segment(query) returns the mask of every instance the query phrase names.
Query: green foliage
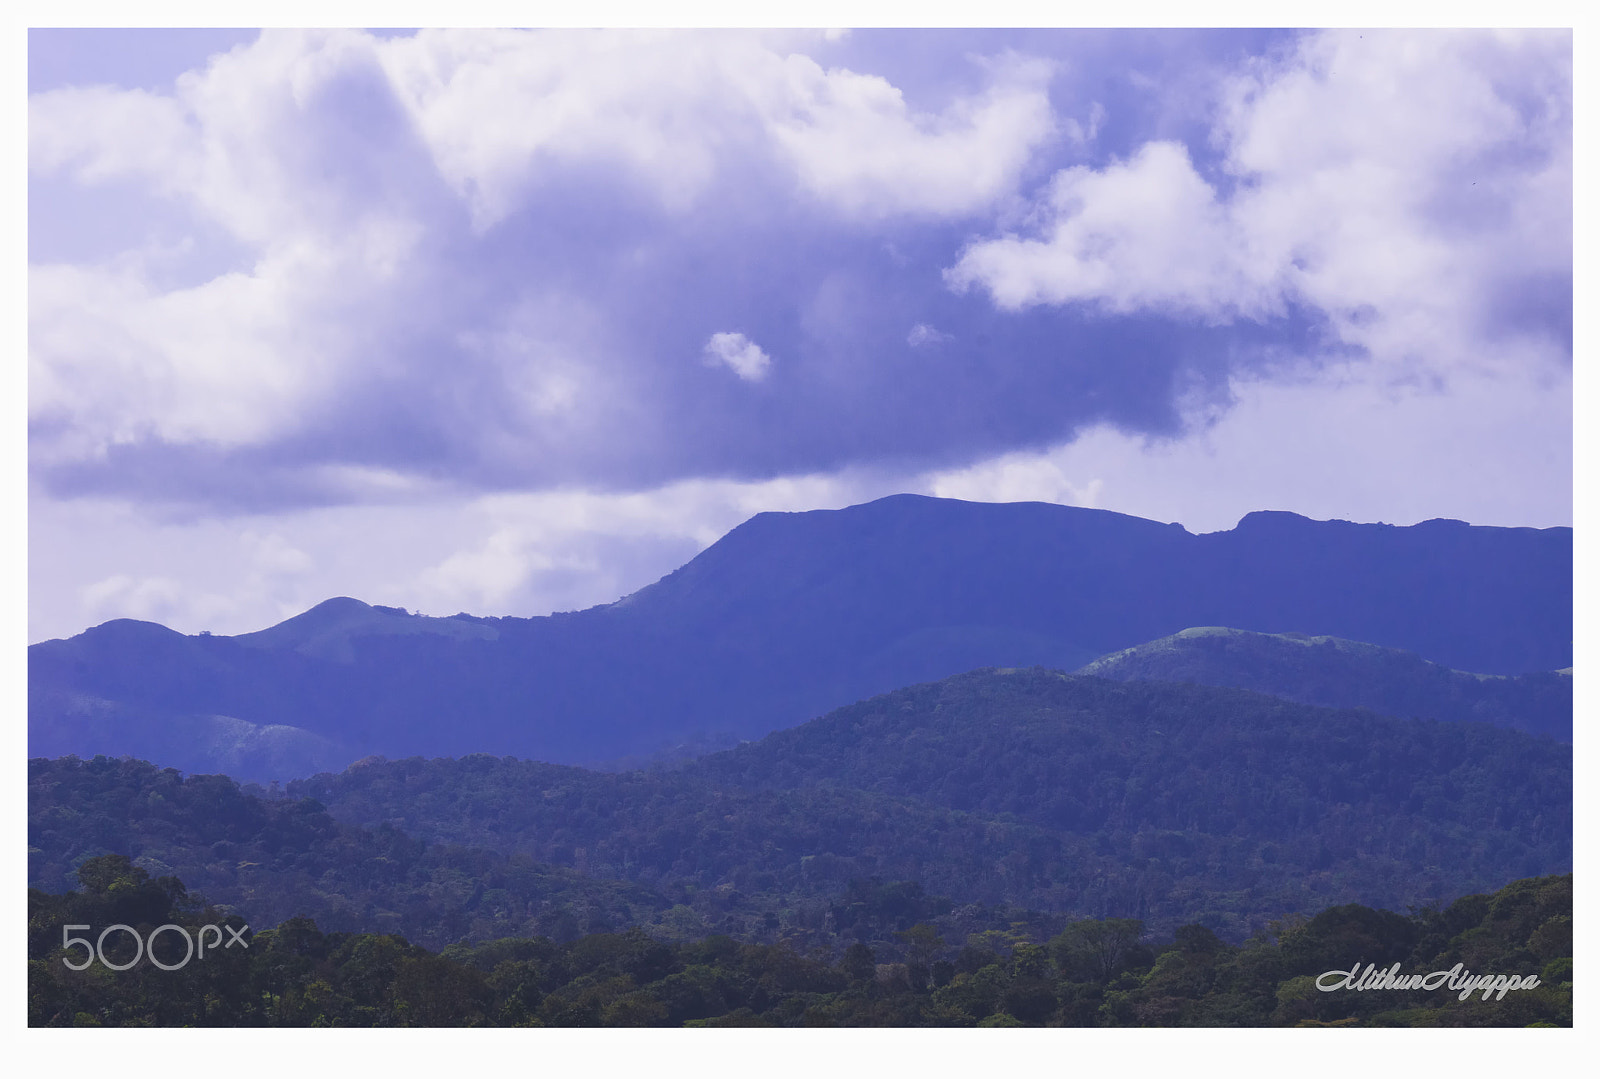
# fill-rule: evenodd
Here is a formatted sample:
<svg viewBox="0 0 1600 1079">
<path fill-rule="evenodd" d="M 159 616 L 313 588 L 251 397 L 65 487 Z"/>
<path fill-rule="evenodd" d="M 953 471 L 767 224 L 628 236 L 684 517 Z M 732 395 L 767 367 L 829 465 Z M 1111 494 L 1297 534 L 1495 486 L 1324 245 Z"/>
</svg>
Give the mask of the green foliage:
<svg viewBox="0 0 1600 1079">
<path fill-rule="evenodd" d="M 1452 991 L 1320 992 L 1314 980 L 1326 962 L 1399 962 L 1407 973 L 1448 969 L 1465 954 L 1493 956 L 1482 973 L 1534 974 L 1534 956 L 1571 939 L 1571 876 L 1518 881 L 1497 893 L 1405 916 L 1348 904 L 1234 947 L 1198 925 L 1182 927 L 1167 944 L 1149 944 L 1136 920 L 1082 920 L 1042 943 L 1024 926 L 985 930 L 958 950 L 925 922 L 901 932 L 911 963 L 880 963 L 873 949 L 857 941 L 833 963 L 780 945 L 749 944 L 716 935 L 693 943 L 662 941 L 641 930 L 586 935 L 570 942 L 512 937 L 429 952 L 396 935 L 325 933 L 305 917 L 247 936 L 249 946 L 215 952 L 172 972 L 144 960 L 124 971 L 67 969 L 60 927 L 84 919 L 114 919 L 150 932 L 144 918 L 196 927 L 228 916 L 193 904 L 180 882 L 155 885 L 123 859 L 86 862 L 91 887 L 58 896 L 29 890 L 29 1024 L 36 1026 L 136 1025 L 370 1026 L 1571 1026 L 1571 955 L 1553 956 L 1542 965 L 1544 984 L 1494 1000 L 1458 1000 Z M 1438 929 L 1465 911 L 1480 912 L 1434 949 Z M 941 973 L 927 983 L 907 974 L 929 960 Z"/>
<path fill-rule="evenodd" d="M 975 1022 L 998 1013 L 1043 1022 L 1046 983 L 1056 1002 L 1047 1021 L 1080 1025 L 1373 1020 L 1377 1012 L 1329 1015 L 1330 1002 L 1282 985 L 1370 953 L 1445 956 L 1475 969 L 1541 970 L 1571 954 L 1570 878 L 1544 877 L 1444 905 L 1444 899 L 1571 866 L 1571 750 L 1512 731 L 1312 708 L 1241 691 L 1078 678 L 1037 670 L 972 674 L 875 698 L 790 731 L 672 770 L 618 774 L 489 757 L 367 762 L 291 786 L 286 797 L 125 759 L 29 761 L 29 883 L 43 893 L 71 889 L 72 922 L 105 925 L 112 908 L 143 925 L 206 908 L 271 930 L 266 955 L 295 976 L 260 1014 L 344 1022 L 605 1024 L 704 1021 L 748 1010 L 780 1024 Z M 419 957 L 418 946 L 477 972 L 431 993 Z M 730 956 L 752 947 L 775 948 L 762 971 L 729 981 Z M 354 939 L 365 943 L 355 983 L 324 968 Z M 634 994 L 660 982 L 665 1017 Z M 95 1018 L 65 996 L 50 1017 Z M 1407 918 L 1351 903 L 1417 911 Z"/>
<path fill-rule="evenodd" d="M 1401 910 L 1571 866 L 1571 751 L 1566 746 L 1485 725 L 1396 719 L 1361 710 L 1332 711 L 1238 690 L 1083 678 L 1037 669 L 979 672 L 900 690 L 670 771 L 615 774 L 497 758 L 383 761 L 289 785 L 291 794 L 318 799 L 341 821 L 373 827 L 389 821 L 423 840 L 522 852 L 537 860 L 656 888 L 694 908 L 712 929 L 748 928 L 752 912 L 788 908 L 781 939 L 822 944 L 808 918 L 869 918 L 862 931 L 877 936 L 898 914 L 852 909 L 864 899 L 839 894 L 851 879 L 913 880 L 958 904 L 1008 905 L 1069 915 L 1138 918 L 1159 933 L 1198 921 L 1237 942 L 1284 914 L 1358 900 Z M 741 898 L 714 905 L 706 895 L 718 888 Z"/>
<path fill-rule="evenodd" d="M 1125 970 L 1138 966 L 1148 966 L 1154 957 L 1139 943 L 1144 935 L 1143 922 L 1133 919 L 1082 920 L 1070 926 L 1050 941 L 1050 953 L 1056 964 L 1071 981 L 1090 981 L 1104 986 Z"/>
<path fill-rule="evenodd" d="M 63 891 L 77 878 L 95 895 L 128 886 L 142 896 L 173 885 L 174 875 L 194 883 L 223 910 L 235 910 L 254 924 L 274 924 L 303 914 L 336 931 L 394 932 L 437 948 L 466 937 L 549 935 L 567 940 L 587 932 L 646 922 L 669 905 L 660 895 L 638 886 L 588 879 L 570 869 L 535 864 L 529 857 L 422 843 L 383 823 L 370 830 L 339 823 L 316 800 L 254 798 L 225 776 L 184 776 L 136 760 L 30 760 L 30 885 L 49 891 Z M 144 866 L 161 867 L 154 883 Z"/>
</svg>

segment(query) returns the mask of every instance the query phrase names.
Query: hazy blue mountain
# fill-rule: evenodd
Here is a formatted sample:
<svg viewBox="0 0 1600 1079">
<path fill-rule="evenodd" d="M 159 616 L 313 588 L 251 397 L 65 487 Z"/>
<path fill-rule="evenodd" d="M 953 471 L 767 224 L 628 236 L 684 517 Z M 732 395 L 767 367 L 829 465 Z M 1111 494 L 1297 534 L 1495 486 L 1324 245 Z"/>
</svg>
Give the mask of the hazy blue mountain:
<svg viewBox="0 0 1600 1079">
<path fill-rule="evenodd" d="M 351 598 L 336 598 L 264 630 L 236 636 L 234 640 L 265 651 L 291 651 L 299 655 L 341 663 L 354 663 L 354 640 L 368 637 L 430 635 L 455 640 L 496 640 L 499 633 L 493 627 L 457 618 L 440 618 L 412 615 L 400 608 L 372 606 Z"/>
<path fill-rule="evenodd" d="M 328 601 L 274 628 L 237 637 L 185 636 L 153 624 L 122 620 L 30 648 L 30 752 L 110 752 L 81 730 L 69 702 L 89 700 L 159 730 L 183 717 L 227 716 L 260 726 L 293 726 L 359 755 L 496 753 L 567 762 L 611 760 L 731 736 L 754 738 L 870 695 L 980 667 L 1042 665 L 1070 670 L 1109 652 L 1203 624 L 1335 636 L 1409 650 L 1448 667 L 1497 674 L 1550 670 L 1571 665 L 1571 530 L 1474 527 L 1449 520 L 1406 527 L 1313 521 L 1288 513 L 1251 513 L 1230 531 L 1206 534 L 1111 512 L 1037 503 L 985 504 L 902 495 L 838 511 L 759 514 L 657 583 L 606 607 L 536 618 L 425 618 L 344 598 Z"/>
<path fill-rule="evenodd" d="M 1571 669 L 1513 676 L 1474 674 L 1432 663 L 1411 652 L 1328 636 L 1256 633 L 1222 627 L 1198 627 L 1105 656 L 1079 669 L 1077 673 L 1119 680 L 1164 681 L 1243 688 L 1313 704 L 1341 707 L 1363 707 L 1393 715 L 1491 723 L 1571 742 L 1574 714 Z"/>
<path fill-rule="evenodd" d="M 349 747 L 301 728 L 280 724 L 258 724 L 227 715 L 172 714 L 101 698 L 41 691 L 32 696 L 30 706 L 52 716 L 53 722 L 37 725 L 30 733 L 30 755 L 58 757 L 79 753 L 85 745 L 106 756 L 161 761 L 164 766 L 192 773 L 222 773 L 242 781 L 266 783 L 282 778 L 344 768 L 353 758 Z"/>
</svg>

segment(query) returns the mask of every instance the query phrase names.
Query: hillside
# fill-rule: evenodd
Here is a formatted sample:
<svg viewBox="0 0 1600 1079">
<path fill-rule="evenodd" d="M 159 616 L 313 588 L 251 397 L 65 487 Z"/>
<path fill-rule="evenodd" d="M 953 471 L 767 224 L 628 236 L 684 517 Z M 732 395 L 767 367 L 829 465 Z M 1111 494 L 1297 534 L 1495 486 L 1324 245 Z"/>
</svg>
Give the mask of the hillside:
<svg viewBox="0 0 1600 1079">
<path fill-rule="evenodd" d="M 1391 715 L 1489 723 L 1572 742 L 1573 694 L 1571 670 L 1504 676 L 1456 671 L 1401 650 L 1327 636 L 1255 633 L 1222 627 L 1200 627 L 1105 656 L 1079 669 L 1077 673 L 1124 681 L 1169 681 L 1248 689 L 1306 703 L 1337 707 L 1361 707 Z"/>
<path fill-rule="evenodd" d="M 291 783 L 291 794 L 314 797 L 341 821 L 368 827 L 384 821 L 424 840 L 518 852 L 597 875 L 663 886 L 672 880 L 774 895 L 827 895 L 852 878 L 910 879 L 954 900 L 1147 919 L 1157 926 L 1197 919 L 1234 938 L 1285 912 L 1350 901 L 1414 904 L 1536 873 L 1567 871 L 1571 861 L 1571 751 L 1551 740 L 1478 724 L 1451 724 L 1308 706 L 1238 690 L 1083 678 L 1035 669 L 977 672 L 863 701 L 796 728 L 666 771 L 612 775 L 506 759 L 370 761 L 346 772 Z"/>
<path fill-rule="evenodd" d="M 466 936 L 483 939 L 519 933 L 567 938 L 580 933 L 646 923 L 671 904 L 650 889 L 587 878 L 575 871 L 482 850 L 422 843 L 390 827 L 360 828 L 338 823 L 315 801 L 265 798 L 245 791 L 225 776 L 183 776 L 138 760 L 30 760 L 29 765 L 29 887 L 61 893 L 73 886 L 75 870 L 88 858 L 110 854 L 126 857 L 151 876 L 177 876 L 221 907 L 262 929 L 299 915 L 312 916 L 328 930 L 402 933 L 410 939 L 440 947 Z"/>
<path fill-rule="evenodd" d="M 164 731 L 223 717 L 259 727 L 293 728 L 278 742 L 299 747 L 245 778 L 286 778 L 325 766 L 319 756 L 508 754 L 568 763 L 598 762 L 726 737 L 755 738 L 876 693 L 985 666 L 1077 667 L 1095 658 L 1198 625 L 1337 636 L 1407 650 L 1449 667 L 1499 675 L 1551 670 L 1571 665 L 1571 530 L 1486 528 L 1439 520 L 1408 527 L 1312 521 L 1286 513 L 1252 513 L 1229 531 L 1194 536 L 1182 528 L 1104 511 L 1036 503 L 984 504 L 902 495 L 839 511 L 756 515 L 664 579 L 611 605 L 539 618 L 426 618 L 345 598 L 329 601 L 269 630 L 235 637 L 185 636 L 154 624 L 121 620 L 29 648 L 29 753 L 47 755 L 140 752 L 167 764 L 190 746 Z M 208 767 L 238 767 L 232 749 Z"/>
<path fill-rule="evenodd" d="M 560 908 L 606 912 L 604 925 L 654 923 L 679 906 L 681 927 L 760 927 L 814 943 L 833 940 L 849 890 L 864 881 L 901 881 L 951 902 L 1097 917 L 1137 917 L 1162 930 L 1197 921 L 1236 941 L 1275 918 L 1343 901 L 1403 907 L 1572 868 L 1571 747 L 1511 730 L 1312 707 L 1235 689 L 1107 680 L 1036 669 L 978 672 L 869 699 L 788 731 L 674 769 L 616 774 L 482 755 L 440 760 L 363 761 L 343 772 L 290 783 L 286 800 L 252 796 L 222 776 L 188 777 L 135 762 L 30 762 L 30 881 L 55 891 L 84 857 L 119 853 L 265 920 L 309 912 L 334 929 L 373 931 L 396 925 L 419 940 L 511 932 Z"/>
</svg>

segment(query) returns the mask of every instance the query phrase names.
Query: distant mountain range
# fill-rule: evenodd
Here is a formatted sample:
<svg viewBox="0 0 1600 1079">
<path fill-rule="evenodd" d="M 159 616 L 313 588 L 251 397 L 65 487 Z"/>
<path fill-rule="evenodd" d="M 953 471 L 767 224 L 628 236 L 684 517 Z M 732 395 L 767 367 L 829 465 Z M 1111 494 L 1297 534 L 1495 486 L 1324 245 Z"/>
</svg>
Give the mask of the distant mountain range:
<svg viewBox="0 0 1600 1079">
<path fill-rule="evenodd" d="M 1249 685 L 1300 699 L 1519 725 L 1516 696 L 1539 680 L 1467 683 L 1416 663 L 1507 677 L 1571 667 L 1572 530 L 1491 528 L 1438 519 L 1409 527 L 1312 521 L 1286 512 L 1251 513 L 1230 531 L 1193 536 L 1181 527 L 1103 511 L 1036 503 L 984 504 L 902 495 L 843 510 L 755 516 L 664 579 L 611 605 L 539 618 L 423 617 L 346 598 L 330 600 L 267 630 L 236 636 L 186 636 L 152 623 L 118 620 L 29 649 L 29 753 L 34 756 L 126 754 L 181 768 L 262 780 L 310 774 L 365 756 L 497 754 L 576 764 L 760 737 L 874 694 L 976 668 L 1042 666 L 1067 669 L 1198 626 L 1339 638 L 1414 653 L 1414 660 L 1324 645 L 1249 660 L 1272 665 L 1292 655 L 1291 670 L 1265 677 L 1240 667 L 1240 648 L 1194 681 Z M 1101 673 L 1123 679 L 1170 662 L 1146 652 L 1106 661 Z M 1322 686 L 1380 670 L 1389 696 L 1350 689 L 1331 697 Z M 1545 715 L 1535 727 L 1559 734 L 1560 722 Z"/>
</svg>

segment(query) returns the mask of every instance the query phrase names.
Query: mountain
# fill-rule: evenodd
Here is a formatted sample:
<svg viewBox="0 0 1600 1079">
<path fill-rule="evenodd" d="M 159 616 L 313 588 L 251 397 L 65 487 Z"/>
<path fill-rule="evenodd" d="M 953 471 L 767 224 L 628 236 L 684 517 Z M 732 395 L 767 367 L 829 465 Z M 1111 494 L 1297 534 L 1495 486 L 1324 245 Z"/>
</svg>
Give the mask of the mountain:
<svg viewBox="0 0 1600 1079">
<path fill-rule="evenodd" d="M 1571 669 L 1513 676 L 1474 674 L 1432 663 L 1411 652 L 1327 636 L 1255 633 L 1223 627 L 1198 627 L 1105 656 L 1079 669 L 1076 673 L 1120 680 L 1185 682 L 1248 689 L 1306 703 L 1340 707 L 1362 707 L 1392 715 L 1490 723 L 1572 742 L 1573 692 Z"/>
<path fill-rule="evenodd" d="M 616 774 L 484 756 L 450 760 L 379 761 L 288 785 L 349 826 L 392 825 L 424 841 L 514 852 L 595 875 L 662 887 L 671 882 L 769 895 L 775 904 L 832 893 L 854 878 L 910 879 L 954 900 L 1148 920 L 1163 927 L 1199 920 L 1235 940 L 1282 914 L 1352 900 L 1404 907 L 1537 873 L 1566 872 L 1572 859 L 1572 750 L 1550 739 L 1476 723 L 1447 723 L 1304 705 L 1246 691 L 1164 683 L 1124 683 L 1038 669 L 978 671 L 863 701 L 794 728 L 669 770 Z"/>
<path fill-rule="evenodd" d="M 1312 520 L 1282 512 L 1251 513 L 1232 530 L 1206 534 L 1111 512 L 1037 503 L 986 504 L 901 495 L 842 510 L 759 514 L 660 581 L 610 605 L 538 618 L 423 617 L 346 598 L 331 600 L 269 630 L 237 636 L 185 636 L 154 624 L 122 619 L 30 648 L 30 754 L 121 752 L 136 735 L 160 764 L 177 758 L 191 725 L 216 716 L 323 739 L 301 753 L 299 775 L 321 767 L 315 757 L 330 747 L 347 756 L 494 752 L 577 764 L 651 753 L 682 743 L 758 737 L 876 693 L 985 666 L 1077 667 L 1097 657 L 1199 625 L 1336 636 L 1410 651 L 1450 668 L 1511 675 L 1571 666 L 1572 530 L 1477 527 L 1443 519 L 1407 527 Z"/>
<path fill-rule="evenodd" d="M 236 636 L 233 640 L 264 651 L 293 652 L 299 655 L 345 664 L 354 663 L 354 641 L 361 638 L 424 635 L 456 640 L 494 641 L 499 633 L 490 626 L 457 618 L 439 618 L 408 614 L 404 609 L 369 605 L 354 599 L 342 597 L 329 600 L 304 613 L 264 630 Z"/>
<path fill-rule="evenodd" d="M 1136 917 L 1163 933 L 1195 921 L 1236 942 L 1282 916 L 1349 901 L 1403 908 L 1572 868 L 1572 750 L 1515 730 L 1313 707 L 1241 690 L 1161 683 L 1124 683 L 1032 669 L 980 671 L 871 698 L 790 730 L 668 770 L 618 773 L 480 755 L 456 759 L 365 760 L 342 772 L 291 783 L 283 800 L 247 796 L 223 776 L 188 777 L 129 761 L 31 760 L 29 796 L 30 883 L 57 891 L 85 857 L 119 853 L 158 875 L 174 874 L 258 924 L 302 912 L 341 930 L 378 932 L 394 926 L 433 942 L 522 931 L 568 904 L 604 914 L 608 925 L 649 918 L 693 928 L 784 926 L 786 939 L 828 944 L 866 881 L 905 882 L 871 902 L 906 905 L 922 895 L 1080 917 Z"/>
</svg>

